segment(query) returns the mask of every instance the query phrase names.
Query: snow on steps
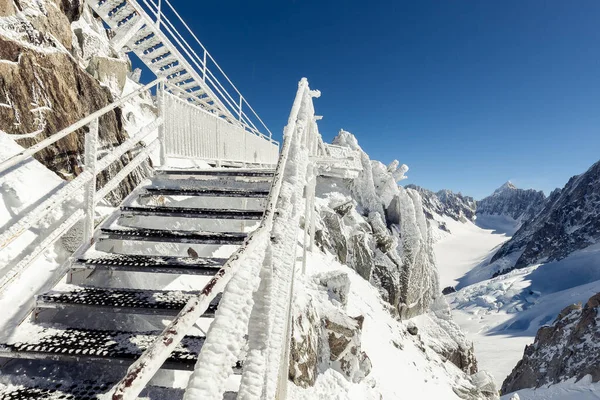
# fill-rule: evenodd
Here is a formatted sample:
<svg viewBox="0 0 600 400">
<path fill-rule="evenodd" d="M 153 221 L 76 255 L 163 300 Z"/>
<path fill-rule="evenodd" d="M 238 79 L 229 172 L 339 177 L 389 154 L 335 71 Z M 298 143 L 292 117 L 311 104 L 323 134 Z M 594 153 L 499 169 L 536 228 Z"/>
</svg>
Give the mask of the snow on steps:
<svg viewBox="0 0 600 400">
<path fill-rule="evenodd" d="M 207 275 L 211 276 L 217 273 L 227 260 L 223 258 L 203 258 L 181 257 L 167 257 L 140 255 L 120 255 L 107 253 L 104 255 L 92 256 L 88 258 L 81 258 L 73 265 L 73 269 L 86 269 L 136 272 L 159 273 L 178 274 L 201 275 Z"/>
<path fill-rule="evenodd" d="M 99 239 L 100 241 L 109 239 L 120 240 L 181 243 L 201 244 L 234 245 L 243 243 L 247 233 L 227 232 L 222 233 L 208 232 L 181 231 L 166 229 L 141 229 L 119 228 L 101 228 L 102 235 Z"/>
<path fill-rule="evenodd" d="M 139 357 L 160 332 L 149 332 L 139 333 L 105 330 L 62 328 L 36 324 L 23 323 L 17 334 L 8 342 L 0 345 L 0 357 L 5 358 L 38 359 L 79 362 L 97 362 L 121 364 L 129 364 Z M 184 370 L 192 370 L 205 338 L 201 336 L 186 336 L 164 364 L 162 368 Z"/>
<path fill-rule="evenodd" d="M 200 292 L 188 292 L 176 290 L 146 290 L 87 287 L 72 285 L 61 285 L 51 291 L 38 296 L 36 300 L 36 309 L 52 308 L 56 309 L 75 308 L 84 308 L 93 312 L 98 311 L 116 313 L 149 314 L 175 317 L 193 295 L 198 295 Z M 216 297 L 202 317 L 213 317 L 221 297 Z"/>
<path fill-rule="evenodd" d="M 202 208 L 158 206 L 121 206 L 121 214 L 130 214 L 142 216 L 170 216 L 182 218 L 194 218 L 217 219 L 229 219 L 258 220 L 262 219 L 263 211 L 259 210 L 224 209 Z"/>
</svg>

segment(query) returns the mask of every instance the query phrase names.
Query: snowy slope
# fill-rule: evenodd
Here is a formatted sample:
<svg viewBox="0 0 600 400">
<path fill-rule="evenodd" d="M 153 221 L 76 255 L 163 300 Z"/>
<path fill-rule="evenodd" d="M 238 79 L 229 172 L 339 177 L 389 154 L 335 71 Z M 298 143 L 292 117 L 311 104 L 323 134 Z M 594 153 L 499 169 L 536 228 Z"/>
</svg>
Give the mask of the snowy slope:
<svg viewBox="0 0 600 400">
<path fill-rule="evenodd" d="M 493 234 L 494 229 L 482 229 L 471 222 L 462 223 L 447 217 L 440 218 L 452 233 L 444 237 L 435 244 L 435 252 L 440 280 L 440 286 L 443 288 L 450 286 L 458 288 L 462 287 L 461 278 L 476 266 L 487 263 L 491 257 L 490 251 L 495 248 L 499 248 L 500 245 L 510 238 L 503 234 Z"/>
<path fill-rule="evenodd" d="M 304 389 L 294 385 L 290 385 L 292 400 L 307 399 L 354 399 L 358 400 L 377 399 L 406 399 L 411 398 L 452 400 L 459 398 L 452 388 L 472 386 L 467 376 L 449 361 L 443 361 L 438 354 L 425 345 L 420 336 L 413 336 L 407 332 L 408 324 L 414 323 L 423 331 L 427 331 L 430 319 L 425 315 L 410 321 L 401 322 L 392 317 L 376 288 L 348 267 L 338 263 L 333 256 L 320 253 L 312 253 L 308 265 L 308 276 L 331 271 L 342 271 L 348 274 L 350 281 L 347 310 L 349 315 L 361 315 L 365 317 L 362 335 L 362 348 L 371 360 L 373 368 L 366 380 L 360 383 L 350 383 L 339 373 L 331 369 L 318 376 L 315 387 Z"/>
</svg>

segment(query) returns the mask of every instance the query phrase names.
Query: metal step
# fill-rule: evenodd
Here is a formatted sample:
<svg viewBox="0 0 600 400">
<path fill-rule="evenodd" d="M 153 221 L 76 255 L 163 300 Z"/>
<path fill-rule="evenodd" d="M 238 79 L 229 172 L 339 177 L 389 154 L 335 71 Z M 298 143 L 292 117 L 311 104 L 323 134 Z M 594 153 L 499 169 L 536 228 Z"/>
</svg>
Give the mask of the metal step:
<svg viewBox="0 0 600 400">
<path fill-rule="evenodd" d="M 132 214 L 138 216 L 155 216 L 168 217 L 191 218 L 217 219 L 260 220 L 264 213 L 262 210 L 249 210 L 227 209 L 194 208 L 184 207 L 159 206 L 123 206 L 120 211 L 124 214 Z"/>
<path fill-rule="evenodd" d="M 53 290 L 36 297 L 36 307 L 42 309 L 62 309 L 74 307 L 114 313 L 143 314 L 166 316 L 176 316 L 190 298 L 201 293 L 193 292 L 157 290 L 117 289 L 75 286 L 71 285 L 65 285 L 62 290 Z M 202 317 L 213 317 L 220 301 L 220 295 L 210 305 Z"/>
<path fill-rule="evenodd" d="M 100 230 L 105 237 L 100 237 L 100 240 L 108 239 L 142 241 L 180 243 L 205 244 L 232 245 L 237 245 L 243 243 L 247 235 L 246 233 L 228 232 L 203 232 L 154 229 L 132 229 L 122 228 L 118 229 L 112 228 L 104 228 Z"/>
<path fill-rule="evenodd" d="M 75 329 L 71 328 L 63 329 L 38 325 L 28 325 L 21 334 L 17 333 L 19 339 L 0 345 L 0 357 L 5 358 L 30 359 L 39 359 L 59 361 L 115 363 L 121 365 L 126 365 L 134 362 L 152 342 L 160 332 L 151 332 L 137 333 L 105 330 Z M 175 349 L 164 363 L 163 369 L 193 370 L 199 352 L 206 338 L 199 336 L 185 336 L 182 341 Z"/>
<path fill-rule="evenodd" d="M 196 170 L 174 169 L 162 169 L 156 170 L 156 175 L 180 175 L 203 176 L 240 177 L 259 177 L 272 178 L 274 174 L 273 170 L 252 169 L 254 170 L 231 168 L 221 169 L 213 168 L 215 169 Z"/>
<path fill-rule="evenodd" d="M 218 197 L 255 198 L 264 198 L 268 196 L 269 192 L 268 190 L 247 190 L 239 189 L 217 188 L 203 188 L 189 187 L 167 188 L 148 187 L 140 196 L 195 196 Z"/>
<path fill-rule="evenodd" d="M 4 375 L 2 380 L 14 382 L 5 386 L 0 385 L 0 400 L 32 400 L 37 399 L 42 400 L 97 400 L 97 395 L 107 393 L 117 382 L 108 382 L 97 380 L 85 380 L 74 382 L 67 382 L 60 380 L 38 377 L 8 376 Z M 140 397 L 154 400 L 172 398 L 181 398 L 183 394 L 183 389 L 179 389 L 153 386 L 148 386 L 140 393 Z"/>
<path fill-rule="evenodd" d="M 127 255 L 107 254 L 106 256 L 90 258 L 80 258 L 77 263 L 73 265 L 72 269 L 88 269 L 133 272 L 181 274 L 211 276 L 215 275 L 225 263 L 227 259 L 221 258 L 162 257 L 142 255 Z"/>
</svg>

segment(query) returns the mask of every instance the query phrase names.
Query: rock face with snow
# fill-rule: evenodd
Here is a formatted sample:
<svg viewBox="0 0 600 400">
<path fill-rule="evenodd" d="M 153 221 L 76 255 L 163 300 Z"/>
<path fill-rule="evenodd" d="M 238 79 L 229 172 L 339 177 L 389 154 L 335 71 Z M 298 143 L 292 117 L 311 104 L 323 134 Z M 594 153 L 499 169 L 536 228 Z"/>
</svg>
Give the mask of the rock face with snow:
<svg viewBox="0 0 600 400">
<path fill-rule="evenodd" d="M 40 141 L 114 101 L 116 95 L 120 95 L 129 62 L 126 56 L 114 53 L 110 48 L 108 36 L 101 23 L 93 17 L 88 7 L 78 1 L 24 0 L 16 2 L 4 0 L 0 12 L 0 129 L 18 139 L 20 145 L 28 147 Z M 64 179 L 72 179 L 82 171 L 82 159 L 85 127 L 36 154 L 37 159 Z M 119 144 L 128 138 L 121 109 L 116 109 L 101 118 L 99 126 L 100 148 L 105 149 Z M 113 195 L 113 201 L 117 201 L 131 190 L 143 176 L 138 170 L 123 181 L 121 186 Z M 126 154 L 123 160 L 112 165 L 108 172 L 99 177 L 99 187 L 123 166 L 133 154 Z M 86 71 L 88 67 L 100 81 Z"/>
<path fill-rule="evenodd" d="M 395 162 L 387 166 L 371 159 L 363 152 L 354 136 L 342 130 L 333 143 L 360 151 L 363 169 L 359 177 L 352 180 L 344 180 L 336 178 L 319 178 L 317 190 L 317 206 L 320 217 L 317 221 L 316 243 L 321 249 L 336 256 L 338 260 L 352 268 L 364 279 L 376 287 L 384 300 L 390 304 L 390 310 L 402 320 L 426 314 L 436 322 L 432 325 L 439 334 L 447 339 L 432 340 L 434 350 L 466 372 L 473 373 L 477 370 L 472 348 L 451 318 L 447 304 L 440 291 L 432 244 L 421 196 L 417 190 L 398 186 L 397 181 L 401 179 L 406 168 L 399 168 L 403 173 L 397 174 L 399 164 Z"/>
<path fill-rule="evenodd" d="M 514 264 L 508 266 L 504 265 L 503 272 L 541 262 L 560 260 L 577 250 L 585 248 L 600 241 L 600 162 L 596 162 L 589 170 L 582 174 L 571 178 L 563 189 L 553 191 L 546 201 L 543 209 L 532 219 L 526 222 L 516 233 L 492 258 L 492 262 L 517 254 L 521 253 Z"/>
<path fill-rule="evenodd" d="M 411 189 L 418 191 L 421 196 L 425 214 L 428 219 L 433 219 L 435 214 L 442 216 L 447 216 L 459 222 L 474 221 L 476 212 L 477 205 L 474 199 L 469 196 L 465 196 L 460 193 L 455 193 L 449 190 L 442 190 L 435 192 L 412 184 L 405 187 Z"/>
<path fill-rule="evenodd" d="M 523 223 L 532 219 L 539 213 L 544 206 L 546 198 L 543 192 L 530 189 L 520 189 L 515 186 L 509 181 L 499 188 L 495 190 L 493 194 L 477 202 L 477 215 L 499 215 L 509 217 L 519 223 Z"/>
<path fill-rule="evenodd" d="M 400 168 L 401 174 L 394 174 L 398 169 L 397 161 L 389 166 L 371 160 L 361 149 L 354 136 L 342 130 L 333 143 L 360 151 L 363 170 L 359 177 L 348 182 L 335 178 L 320 178 L 319 190 L 325 199 L 318 204 L 321 217 L 317 237 L 319 246 L 337 255 L 339 260 L 353 268 L 364 278 L 379 288 L 382 295 L 398 312 L 403 319 L 427 312 L 431 303 L 439 294 L 432 247 L 428 234 L 427 224 L 418 192 L 398 186 L 397 181 L 401 179 L 406 168 Z M 344 185 L 344 193 L 339 192 Z"/>
<path fill-rule="evenodd" d="M 508 393 L 525 388 L 532 388 L 550 384 L 554 384 L 572 378 L 580 379 L 587 375 L 591 375 L 592 382 L 600 381 L 600 292 L 589 299 L 585 305 L 572 305 L 565 308 L 551 325 L 540 328 L 533 344 L 526 347 L 523 357 L 504 382 L 502 388 L 502 393 Z"/>
</svg>

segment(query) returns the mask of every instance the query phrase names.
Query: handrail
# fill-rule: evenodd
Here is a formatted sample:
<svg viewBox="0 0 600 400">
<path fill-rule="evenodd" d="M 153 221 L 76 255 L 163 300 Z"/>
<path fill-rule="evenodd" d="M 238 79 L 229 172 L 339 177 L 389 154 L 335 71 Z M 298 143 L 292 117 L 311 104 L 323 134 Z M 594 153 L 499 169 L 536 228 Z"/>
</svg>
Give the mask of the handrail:
<svg viewBox="0 0 600 400">
<path fill-rule="evenodd" d="M 45 139 L 0 163 L 0 174 L 4 172 L 10 168 L 27 159 L 27 157 L 31 156 L 86 125 L 110 111 L 122 105 L 130 99 L 151 88 L 164 80 L 166 78 L 162 77 L 155 80 L 150 83 L 139 88 L 127 95 L 95 112 L 75 123 L 65 128 L 53 135 Z"/>
<path fill-rule="evenodd" d="M 200 294 L 191 298 L 179 313 L 156 338 L 137 360 L 129 367 L 127 373 L 103 398 L 114 400 L 131 400 L 135 399 L 156 373 L 171 353 L 208 307 L 217 294 L 225 290 L 226 285 L 239 273 L 240 268 L 250 268 L 248 262 L 258 254 L 265 253 L 261 249 L 271 233 L 277 206 L 284 180 L 284 172 L 294 135 L 289 135 L 284 140 L 283 148 L 279 158 L 263 218 L 258 228 L 249 235 L 243 245 L 239 247 L 215 276 L 205 285 Z M 309 83 L 304 79 L 300 82 L 297 96 L 294 103 L 292 114 L 286 132 L 295 130 L 296 119 L 301 107 L 302 100 Z M 205 351 L 201 350 L 195 371 L 190 380 L 190 385 L 195 380 L 195 374 L 205 370 L 200 366 L 207 364 Z M 211 326 L 211 333 L 219 324 L 218 314 Z M 218 335 L 208 335 L 207 340 L 218 340 Z M 220 301 L 226 301 L 226 293 Z M 252 288 L 248 287 L 251 296 Z M 256 262 L 250 262 L 256 267 Z M 224 303 L 220 303 L 220 310 Z M 244 318 L 239 314 L 237 318 Z"/>
<path fill-rule="evenodd" d="M 263 126 L 269 134 L 269 137 L 272 137 L 272 133 L 256 112 L 243 96 L 227 75 L 216 61 L 203 45 L 172 5 L 169 0 L 163 0 L 169 7 L 192 36 L 195 40 L 201 47 L 208 57 L 212 60 L 214 64 L 217 68 L 223 75 L 236 92 L 243 100 L 248 107 L 253 113 L 254 115 Z"/>
</svg>

